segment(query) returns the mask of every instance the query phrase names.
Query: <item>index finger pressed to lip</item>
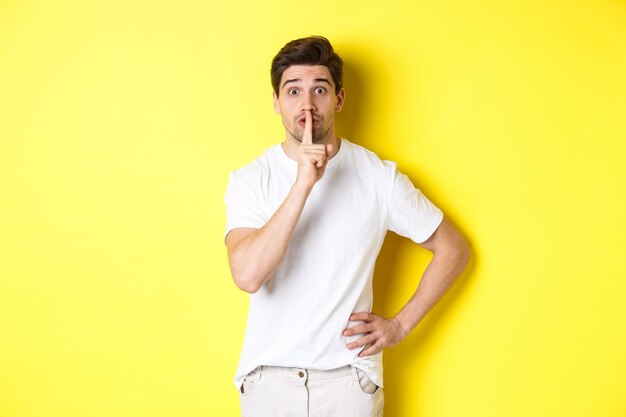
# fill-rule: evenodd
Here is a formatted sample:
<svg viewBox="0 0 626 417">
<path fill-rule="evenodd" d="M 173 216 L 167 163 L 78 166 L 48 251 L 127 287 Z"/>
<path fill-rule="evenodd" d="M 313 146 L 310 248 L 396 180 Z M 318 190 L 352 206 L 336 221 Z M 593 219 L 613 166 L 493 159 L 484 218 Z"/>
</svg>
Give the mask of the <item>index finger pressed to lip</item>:
<svg viewBox="0 0 626 417">
<path fill-rule="evenodd" d="M 312 115 L 310 110 L 306 110 L 305 113 L 305 124 L 304 131 L 302 139 L 302 144 L 304 144 L 308 145 L 312 144 Z"/>
</svg>

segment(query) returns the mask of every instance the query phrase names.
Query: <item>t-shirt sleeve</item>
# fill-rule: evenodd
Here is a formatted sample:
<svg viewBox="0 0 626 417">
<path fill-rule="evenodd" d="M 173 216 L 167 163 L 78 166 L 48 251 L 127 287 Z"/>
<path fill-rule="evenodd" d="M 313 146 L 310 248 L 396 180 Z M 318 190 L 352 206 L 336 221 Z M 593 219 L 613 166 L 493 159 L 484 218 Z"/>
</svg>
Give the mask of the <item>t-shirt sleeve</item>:
<svg viewBox="0 0 626 417">
<path fill-rule="evenodd" d="M 430 201 L 426 197 L 419 189 L 415 188 L 409 178 L 397 170 L 394 162 L 387 168 L 393 168 L 393 176 L 388 211 L 388 229 L 402 236 L 409 238 L 417 243 L 421 243 L 428 239 L 435 231 L 441 223 L 443 219 L 443 212 Z"/>
<path fill-rule="evenodd" d="M 260 228 L 265 225 L 268 220 L 262 206 L 259 190 L 255 191 L 254 185 L 246 181 L 236 170 L 230 173 L 229 180 L 224 200 L 226 207 L 226 228 L 224 234 L 224 238 L 232 229 L 243 227 L 256 228 Z"/>
</svg>

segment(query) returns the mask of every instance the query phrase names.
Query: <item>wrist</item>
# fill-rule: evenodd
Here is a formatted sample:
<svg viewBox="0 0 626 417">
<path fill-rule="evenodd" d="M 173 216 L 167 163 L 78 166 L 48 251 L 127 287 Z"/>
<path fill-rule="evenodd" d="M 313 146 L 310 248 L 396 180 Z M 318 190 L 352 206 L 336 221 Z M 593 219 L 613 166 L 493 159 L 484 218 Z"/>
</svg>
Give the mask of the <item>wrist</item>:
<svg viewBox="0 0 626 417">
<path fill-rule="evenodd" d="M 308 197 L 312 189 L 314 184 L 309 184 L 303 181 L 296 179 L 296 181 L 292 187 L 293 191 L 299 194 L 304 194 L 305 197 Z"/>
<path fill-rule="evenodd" d="M 403 339 L 408 336 L 414 327 L 406 320 L 405 320 L 398 314 L 392 319 L 395 321 L 399 328 Z"/>
</svg>

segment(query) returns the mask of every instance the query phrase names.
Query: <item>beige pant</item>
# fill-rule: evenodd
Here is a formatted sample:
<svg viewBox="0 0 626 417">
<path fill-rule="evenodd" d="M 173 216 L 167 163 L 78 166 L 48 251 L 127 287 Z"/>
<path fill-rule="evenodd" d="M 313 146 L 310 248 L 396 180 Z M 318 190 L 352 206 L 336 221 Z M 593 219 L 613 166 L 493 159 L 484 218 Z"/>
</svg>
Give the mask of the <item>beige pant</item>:
<svg viewBox="0 0 626 417">
<path fill-rule="evenodd" d="M 242 417 L 382 417 L 384 401 L 383 389 L 375 385 L 362 370 L 349 365 L 340 368 L 322 371 L 297 368 L 259 366 L 246 377 L 241 388 L 240 398 Z"/>
</svg>

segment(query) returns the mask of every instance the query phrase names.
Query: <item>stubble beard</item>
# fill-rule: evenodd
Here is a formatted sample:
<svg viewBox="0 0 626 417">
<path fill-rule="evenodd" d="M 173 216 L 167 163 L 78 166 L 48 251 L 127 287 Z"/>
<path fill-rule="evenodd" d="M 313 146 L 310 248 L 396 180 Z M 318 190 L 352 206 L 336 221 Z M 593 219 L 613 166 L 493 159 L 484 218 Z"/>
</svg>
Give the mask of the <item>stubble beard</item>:
<svg viewBox="0 0 626 417">
<path fill-rule="evenodd" d="M 325 127 L 322 125 L 317 127 L 313 127 L 313 131 L 312 140 L 313 143 L 318 143 L 322 141 L 326 136 L 332 125 L 328 126 L 325 130 L 321 130 Z M 297 124 L 290 129 L 286 128 L 286 129 L 291 136 L 299 142 L 301 143 L 303 138 L 304 132 L 304 128 L 300 129 Z"/>
</svg>

